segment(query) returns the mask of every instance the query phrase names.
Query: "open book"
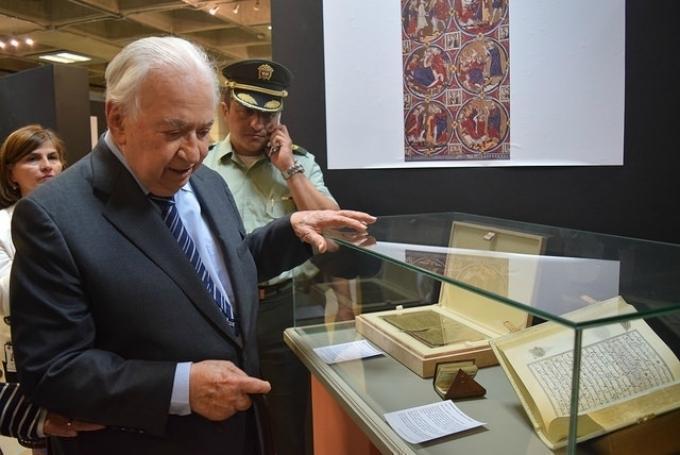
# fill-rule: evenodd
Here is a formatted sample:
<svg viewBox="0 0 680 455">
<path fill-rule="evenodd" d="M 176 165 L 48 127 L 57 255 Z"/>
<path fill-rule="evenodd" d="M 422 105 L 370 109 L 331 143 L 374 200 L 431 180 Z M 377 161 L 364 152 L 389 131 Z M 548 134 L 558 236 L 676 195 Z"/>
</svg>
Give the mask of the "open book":
<svg viewBox="0 0 680 455">
<path fill-rule="evenodd" d="M 650 418 L 680 407 L 680 362 L 671 350 L 642 319 L 638 319 L 583 330 L 578 412 L 577 441 L 583 441 Z M 551 321 L 522 331 L 501 337 L 491 342 L 497 357 L 516 391 L 540 438 L 552 449 L 564 446 L 568 437 L 572 382 L 574 331 Z M 568 315 L 570 320 L 584 320 L 636 311 L 619 296 L 579 310 Z"/>
</svg>

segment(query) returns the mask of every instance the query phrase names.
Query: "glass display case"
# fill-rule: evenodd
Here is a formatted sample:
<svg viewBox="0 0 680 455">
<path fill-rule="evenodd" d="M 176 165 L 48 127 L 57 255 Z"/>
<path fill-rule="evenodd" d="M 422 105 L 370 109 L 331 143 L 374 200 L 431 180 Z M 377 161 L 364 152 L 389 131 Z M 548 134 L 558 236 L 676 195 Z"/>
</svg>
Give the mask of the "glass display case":
<svg viewBox="0 0 680 455">
<path fill-rule="evenodd" d="M 334 252 L 316 257 L 295 280 L 296 326 L 285 333 L 287 343 L 383 453 L 588 453 L 678 453 L 680 440 L 673 432 L 680 420 L 680 245 L 641 240 L 460 213 L 440 213 L 382 217 L 369 229 L 370 237 L 357 239 L 350 232 L 331 232 L 326 235 L 338 246 Z M 485 396 L 453 401 L 462 411 L 485 426 L 420 444 L 411 444 L 400 438 L 385 420 L 384 413 L 440 401 L 431 377 L 438 367 L 462 361 L 478 365 L 474 380 L 486 390 Z M 315 348 L 366 338 L 387 355 L 327 365 L 314 352 Z"/>
</svg>

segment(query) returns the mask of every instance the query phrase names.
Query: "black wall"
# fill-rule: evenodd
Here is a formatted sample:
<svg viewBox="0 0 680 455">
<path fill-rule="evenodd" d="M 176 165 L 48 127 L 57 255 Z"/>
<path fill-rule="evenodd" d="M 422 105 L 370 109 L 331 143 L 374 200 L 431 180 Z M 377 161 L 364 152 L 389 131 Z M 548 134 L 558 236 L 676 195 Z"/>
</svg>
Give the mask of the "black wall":
<svg viewBox="0 0 680 455">
<path fill-rule="evenodd" d="M 540 167 L 357 170 L 326 170 L 326 158 L 322 0 L 272 0 L 273 49 L 274 59 L 288 66 L 296 75 L 284 116 L 294 141 L 313 151 L 325 172 L 326 182 L 341 206 L 368 211 L 377 215 L 450 211 L 466 212 L 614 234 L 680 243 L 680 146 L 678 142 L 680 135 L 680 66 L 679 62 L 680 36 L 675 29 L 680 15 L 680 3 L 673 0 L 627 0 L 626 5 L 626 85 L 624 167 Z"/>
<path fill-rule="evenodd" d="M 87 69 L 60 65 L 46 65 L 5 76 L 0 79 L 0 140 L 4 140 L 8 134 L 20 127 L 33 123 L 37 123 L 54 130 L 65 141 L 67 162 L 71 165 L 91 150 L 89 118 L 90 113 L 89 100 L 89 83 Z"/>
</svg>

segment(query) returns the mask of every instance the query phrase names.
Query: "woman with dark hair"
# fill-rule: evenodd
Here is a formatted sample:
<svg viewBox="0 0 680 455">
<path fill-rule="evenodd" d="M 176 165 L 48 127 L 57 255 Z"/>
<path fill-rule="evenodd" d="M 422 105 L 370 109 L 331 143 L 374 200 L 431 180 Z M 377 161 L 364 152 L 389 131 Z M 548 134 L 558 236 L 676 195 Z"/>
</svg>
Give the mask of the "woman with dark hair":
<svg viewBox="0 0 680 455">
<path fill-rule="evenodd" d="M 27 195 L 39 186 L 62 172 L 65 164 L 63 141 L 53 132 L 38 125 L 28 125 L 15 131 L 8 136 L 0 148 L 0 310 L 4 319 L 0 323 L 0 344 L 3 349 L 0 353 L 3 368 L 0 372 L 0 381 L 10 381 L 0 384 L 0 434 L 17 438 L 22 444 L 34 447 L 44 445 L 43 437 L 50 435 L 65 437 L 76 436 L 78 431 L 100 429 L 102 426 L 72 421 L 31 404 L 21 392 L 20 386 L 16 382 L 16 371 L 13 358 L 9 327 L 9 277 L 15 250 L 11 235 L 11 220 L 16 202 Z"/>
</svg>

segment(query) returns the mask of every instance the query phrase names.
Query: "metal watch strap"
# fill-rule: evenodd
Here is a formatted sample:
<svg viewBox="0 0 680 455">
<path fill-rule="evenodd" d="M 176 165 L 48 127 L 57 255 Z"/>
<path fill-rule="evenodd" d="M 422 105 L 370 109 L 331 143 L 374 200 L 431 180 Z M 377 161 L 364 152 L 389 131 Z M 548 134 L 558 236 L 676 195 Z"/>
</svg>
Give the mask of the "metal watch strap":
<svg viewBox="0 0 680 455">
<path fill-rule="evenodd" d="M 298 173 L 304 173 L 304 168 L 302 164 L 298 161 L 296 159 L 293 164 L 288 168 L 284 171 L 281 171 L 282 177 L 286 180 L 290 179 L 292 176 Z"/>
</svg>

